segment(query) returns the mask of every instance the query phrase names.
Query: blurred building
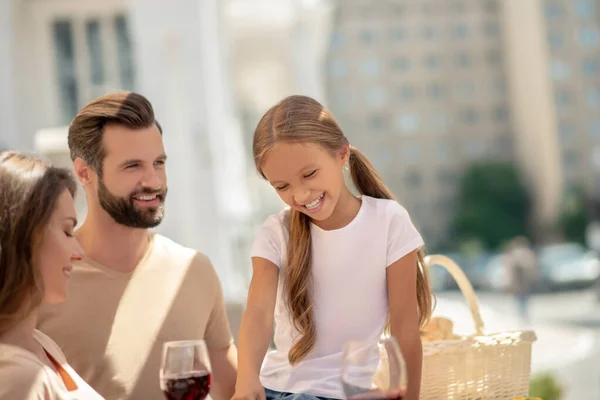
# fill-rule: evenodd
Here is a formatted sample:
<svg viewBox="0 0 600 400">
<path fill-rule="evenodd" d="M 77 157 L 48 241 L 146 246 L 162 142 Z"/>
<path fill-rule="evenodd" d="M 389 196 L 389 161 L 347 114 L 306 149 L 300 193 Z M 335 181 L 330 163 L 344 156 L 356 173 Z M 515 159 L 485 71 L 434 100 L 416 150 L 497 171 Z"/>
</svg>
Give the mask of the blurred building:
<svg viewBox="0 0 600 400">
<path fill-rule="evenodd" d="M 591 0 L 560 1 L 556 0 L 509 1 L 491 0 L 429 0 L 425 1 L 391 0 L 374 3 L 363 0 L 337 1 L 326 69 L 328 104 L 353 142 L 370 156 L 388 184 L 412 214 L 415 221 L 431 244 L 442 244 L 449 234 L 449 225 L 456 208 L 457 179 L 468 165 L 478 160 L 514 160 L 522 167 L 535 199 L 536 221 L 541 228 L 555 220 L 564 188 L 581 184 L 592 194 L 600 194 L 600 60 L 597 4 Z"/>
<path fill-rule="evenodd" d="M 455 196 L 458 180 L 465 166 L 474 161 L 490 158 L 509 161 L 514 158 L 513 139 L 503 59 L 503 39 L 500 12 L 495 1 L 384 1 L 375 3 L 361 0 L 337 1 L 327 66 L 329 105 L 352 142 L 370 157 L 402 204 L 408 209 L 431 245 L 442 243 L 457 204 Z"/>
<path fill-rule="evenodd" d="M 217 0 L 111 0 L 99 2 L 88 0 L 5 0 L 0 3 L 0 116 L 0 139 L 8 148 L 36 149 L 46 154 L 59 164 L 70 165 L 66 140 L 67 125 L 82 106 L 95 97 L 113 90 L 137 90 L 149 98 L 164 129 L 164 141 L 169 157 L 169 195 L 165 220 L 158 230 L 179 242 L 207 253 L 211 258 L 224 283 L 226 296 L 245 296 L 245 270 L 249 268 L 247 257 L 249 242 L 246 232 L 251 209 L 246 180 L 246 158 L 230 74 L 229 53 L 231 48 L 227 33 L 222 24 L 222 3 Z M 79 210 L 83 215 L 85 202 L 79 198 Z"/>
</svg>

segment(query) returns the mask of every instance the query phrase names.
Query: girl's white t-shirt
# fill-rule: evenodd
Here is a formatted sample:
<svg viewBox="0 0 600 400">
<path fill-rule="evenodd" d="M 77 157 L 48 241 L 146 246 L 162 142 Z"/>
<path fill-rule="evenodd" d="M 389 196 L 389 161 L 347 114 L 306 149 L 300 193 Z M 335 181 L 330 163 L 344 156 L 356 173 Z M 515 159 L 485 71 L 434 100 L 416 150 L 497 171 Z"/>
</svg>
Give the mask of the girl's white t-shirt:
<svg viewBox="0 0 600 400">
<path fill-rule="evenodd" d="M 261 382 L 268 389 L 284 392 L 310 394 L 315 396 L 344 399 L 340 378 L 343 344 L 349 340 L 375 341 L 380 337 L 388 318 L 388 305 L 386 268 L 409 253 L 423 246 L 423 239 L 413 224 L 407 211 L 395 201 L 362 196 L 362 204 L 356 217 L 346 227 L 328 232 L 311 223 L 313 266 L 313 313 L 317 333 L 314 349 L 302 360 L 292 367 L 288 361 L 288 354 L 298 334 L 292 323 L 285 303 L 283 281 L 288 239 L 287 210 L 269 217 L 256 234 L 250 256 L 267 259 L 280 268 L 279 280 L 274 318 L 275 322 L 274 342 L 277 349 L 267 353 L 261 371 Z"/>
<path fill-rule="evenodd" d="M 69 391 L 60 376 L 51 368 L 45 364 L 34 354 L 20 347 L 0 343 L 0 400 L 104 400 L 101 396 L 88 385 L 68 364 L 62 352 L 56 343 L 42 332 L 34 330 L 34 339 L 58 362 L 75 383 L 78 389 Z"/>
</svg>

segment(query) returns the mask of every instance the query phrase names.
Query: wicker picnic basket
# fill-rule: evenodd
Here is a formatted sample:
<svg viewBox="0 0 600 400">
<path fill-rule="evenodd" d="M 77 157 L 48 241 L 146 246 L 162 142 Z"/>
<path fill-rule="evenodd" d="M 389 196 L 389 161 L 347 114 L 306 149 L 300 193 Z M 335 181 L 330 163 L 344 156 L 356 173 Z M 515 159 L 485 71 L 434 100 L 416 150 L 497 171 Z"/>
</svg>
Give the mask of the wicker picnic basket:
<svg viewBox="0 0 600 400">
<path fill-rule="evenodd" d="M 439 265 L 446 269 L 457 283 L 468 304 L 475 326 L 475 334 L 452 340 L 423 341 L 423 362 L 421 392 L 421 400 L 509 400 L 515 397 L 528 395 L 530 382 L 532 345 L 536 338 L 534 331 L 514 331 L 488 334 L 484 333 L 484 325 L 480 313 L 479 304 L 471 284 L 459 266 L 448 257 L 441 255 L 429 255 L 425 260 L 429 268 L 433 265 Z"/>
</svg>

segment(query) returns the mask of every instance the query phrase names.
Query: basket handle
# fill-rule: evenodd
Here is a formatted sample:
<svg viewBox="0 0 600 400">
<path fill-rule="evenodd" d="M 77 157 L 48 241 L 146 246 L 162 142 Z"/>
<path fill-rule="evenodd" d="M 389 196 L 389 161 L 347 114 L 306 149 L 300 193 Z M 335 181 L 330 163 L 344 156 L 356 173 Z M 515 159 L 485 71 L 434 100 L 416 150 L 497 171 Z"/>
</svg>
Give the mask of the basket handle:
<svg viewBox="0 0 600 400">
<path fill-rule="evenodd" d="M 425 257 L 425 263 L 429 269 L 433 265 L 440 265 L 449 273 L 456 282 L 461 292 L 466 300 L 472 316 L 475 325 L 476 335 L 484 335 L 484 324 L 481 316 L 479 303 L 472 286 L 467 277 L 459 266 L 451 259 L 446 256 L 437 254 L 435 255 L 429 255 Z"/>
</svg>

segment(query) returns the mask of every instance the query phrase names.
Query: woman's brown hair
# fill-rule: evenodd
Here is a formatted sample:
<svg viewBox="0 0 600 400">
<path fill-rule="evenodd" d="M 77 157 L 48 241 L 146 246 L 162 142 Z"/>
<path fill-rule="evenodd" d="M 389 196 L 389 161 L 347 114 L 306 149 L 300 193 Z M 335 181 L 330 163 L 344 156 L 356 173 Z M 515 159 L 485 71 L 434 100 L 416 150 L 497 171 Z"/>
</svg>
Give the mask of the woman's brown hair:
<svg viewBox="0 0 600 400">
<path fill-rule="evenodd" d="M 5 333 L 29 315 L 43 301 L 43 283 L 39 272 L 32 262 L 33 254 L 40 236 L 56 207 L 57 200 L 66 189 L 74 196 L 76 189 L 76 183 L 68 170 L 55 167 L 38 157 L 13 151 L 2 151 L 0 155 L 0 335 Z"/>
<path fill-rule="evenodd" d="M 291 96 L 284 99 L 266 112 L 259 122 L 254 134 L 253 151 L 256 168 L 263 177 L 262 168 L 264 158 L 276 143 L 281 141 L 316 144 L 333 153 L 338 152 L 350 143 L 330 112 L 314 99 L 304 96 Z M 310 352 L 314 345 L 316 336 L 316 330 L 312 312 L 311 290 L 312 282 L 312 257 L 310 223 L 310 217 L 291 208 L 289 218 L 289 236 L 286 267 L 284 279 L 286 304 L 291 315 L 293 323 L 301 336 L 293 345 L 288 355 L 289 361 L 293 364 L 299 361 Z M 358 192 L 371 197 L 383 199 L 394 199 L 393 195 L 370 162 L 359 150 L 351 146 L 349 163 L 351 177 Z M 417 251 L 417 295 L 420 324 L 422 328 L 429 320 L 432 310 L 432 296 L 425 264 L 423 248 Z"/>
</svg>

